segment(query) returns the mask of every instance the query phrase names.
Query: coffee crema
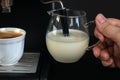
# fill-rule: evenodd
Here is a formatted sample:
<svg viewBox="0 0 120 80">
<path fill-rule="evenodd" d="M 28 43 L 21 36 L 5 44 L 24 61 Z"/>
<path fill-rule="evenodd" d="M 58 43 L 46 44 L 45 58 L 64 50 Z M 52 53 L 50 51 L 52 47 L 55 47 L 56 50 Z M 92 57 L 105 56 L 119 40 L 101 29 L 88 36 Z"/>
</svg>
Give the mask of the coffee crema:
<svg viewBox="0 0 120 80">
<path fill-rule="evenodd" d="M 14 38 L 22 35 L 22 33 L 13 31 L 0 31 L 0 39 L 1 39 Z"/>
</svg>

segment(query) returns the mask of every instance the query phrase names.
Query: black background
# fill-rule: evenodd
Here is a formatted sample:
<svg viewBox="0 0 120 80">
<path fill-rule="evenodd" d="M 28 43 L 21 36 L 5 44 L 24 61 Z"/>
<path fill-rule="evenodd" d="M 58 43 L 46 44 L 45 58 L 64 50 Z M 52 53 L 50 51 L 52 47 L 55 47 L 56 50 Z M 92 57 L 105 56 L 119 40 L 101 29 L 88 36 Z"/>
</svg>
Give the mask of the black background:
<svg viewBox="0 0 120 80">
<path fill-rule="evenodd" d="M 51 65 L 48 75 L 48 79 L 51 80 L 78 80 L 88 80 L 86 79 L 95 80 L 116 80 L 120 79 L 120 69 L 114 68 L 116 69 L 107 68 L 102 66 L 99 60 L 94 57 L 91 51 L 86 52 L 86 53 L 81 60 L 75 63 L 67 64 L 56 62 L 49 54 L 46 48 L 45 41 L 45 34 L 49 21 L 50 17 L 47 13 L 47 11 L 50 7 L 50 5 L 45 5 L 40 2 L 40 0 L 14 0 L 11 13 L 0 13 L 0 27 L 9 27 L 9 26 L 22 28 L 26 30 L 27 34 L 26 37 L 25 48 L 25 52 L 39 52 L 43 54 L 46 59 Z M 88 21 L 96 19 L 95 18 L 95 17 L 98 13 L 102 13 L 107 17 L 109 17 L 120 18 L 120 9 L 119 11 L 120 6 L 118 0 L 62 0 L 65 7 L 73 9 L 82 10 L 86 11 L 87 13 L 87 17 Z"/>
</svg>

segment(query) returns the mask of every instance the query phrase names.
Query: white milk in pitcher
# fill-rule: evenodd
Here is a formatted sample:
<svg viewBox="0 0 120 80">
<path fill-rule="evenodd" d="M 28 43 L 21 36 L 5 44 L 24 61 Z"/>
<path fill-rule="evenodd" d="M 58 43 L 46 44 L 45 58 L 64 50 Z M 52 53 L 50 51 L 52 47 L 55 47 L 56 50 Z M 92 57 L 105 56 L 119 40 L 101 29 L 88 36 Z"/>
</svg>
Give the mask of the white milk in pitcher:
<svg viewBox="0 0 120 80">
<path fill-rule="evenodd" d="M 78 61 L 84 54 L 86 50 L 86 49 L 88 46 L 89 42 L 89 38 L 88 34 L 82 31 L 73 29 L 69 29 L 69 34 L 71 35 L 67 37 L 63 36 L 62 30 L 57 30 L 57 31 L 55 30 L 51 32 L 47 33 L 46 38 L 46 42 L 48 50 L 52 56 L 56 61 L 66 63 L 70 63 Z"/>
</svg>

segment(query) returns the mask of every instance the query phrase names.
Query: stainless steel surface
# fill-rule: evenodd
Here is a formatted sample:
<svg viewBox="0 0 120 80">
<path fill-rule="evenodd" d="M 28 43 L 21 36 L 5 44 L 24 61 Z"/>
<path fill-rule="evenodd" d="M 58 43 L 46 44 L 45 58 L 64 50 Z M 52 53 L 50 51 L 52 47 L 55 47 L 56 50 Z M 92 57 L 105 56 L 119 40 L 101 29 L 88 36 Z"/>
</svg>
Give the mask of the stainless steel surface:
<svg viewBox="0 0 120 80">
<path fill-rule="evenodd" d="M 40 53 L 29 53 L 25 52 L 23 55 L 23 56 L 20 61 L 16 64 L 11 66 L 0 66 L 0 73 L 35 73 L 37 69 L 39 59 L 40 55 Z"/>
</svg>

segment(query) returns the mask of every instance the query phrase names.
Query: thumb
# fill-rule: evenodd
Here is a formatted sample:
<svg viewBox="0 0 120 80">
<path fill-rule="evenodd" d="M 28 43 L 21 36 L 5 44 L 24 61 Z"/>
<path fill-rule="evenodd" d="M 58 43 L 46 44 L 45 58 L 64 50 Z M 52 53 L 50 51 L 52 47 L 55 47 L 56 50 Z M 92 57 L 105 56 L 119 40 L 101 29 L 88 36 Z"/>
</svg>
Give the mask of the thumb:
<svg viewBox="0 0 120 80">
<path fill-rule="evenodd" d="M 112 25 L 112 24 L 107 21 L 107 17 L 106 19 L 102 14 L 98 14 L 96 17 L 95 22 L 96 20 L 96 27 L 99 32 L 104 36 L 116 42 L 117 41 L 119 41 L 120 40 L 119 36 L 120 38 L 120 27 Z"/>
</svg>

